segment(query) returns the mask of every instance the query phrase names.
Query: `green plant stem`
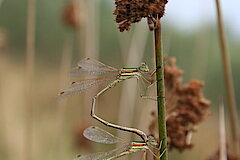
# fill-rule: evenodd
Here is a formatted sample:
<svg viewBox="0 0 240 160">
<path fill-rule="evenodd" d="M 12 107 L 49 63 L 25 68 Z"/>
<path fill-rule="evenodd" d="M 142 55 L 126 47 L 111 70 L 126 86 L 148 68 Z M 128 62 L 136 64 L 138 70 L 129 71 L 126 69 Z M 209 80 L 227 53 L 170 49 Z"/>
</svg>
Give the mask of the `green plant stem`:
<svg viewBox="0 0 240 160">
<path fill-rule="evenodd" d="M 34 68 L 35 47 L 35 9 L 36 11 L 35 4 L 35 0 L 28 0 L 27 21 L 26 50 L 26 79 L 25 83 L 26 93 L 26 102 L 25 121 L 25 130 L 24 139 L 23 154 L 24 160 L 31 160 L 33 155 L 33 139 L 32 141 L 33 135 L 33 104 L 32 102 L 33 98 L 33 94 L 32 89 L 33 85 L 32 80 L 33 80 Z"/>
<path fill-rule="evenodd" d="M 157 22 L 159 25 L 159 27 L 158 28 L 154 30 L 155 50 L 156 62 L 156 66 L 157 70 L 156 70 L 157 90 L 157 94 L 158 116 L 159 136 L 159 141 L 162 142 L 160 153 L 162 153 L 166 148 L 166 150 L 162 157 L 161 158 L 162 160 L 166 160 L 168 159 L 167 144 L 167 140 L 166 121 L 166 115 L 165 96 L 164 76 L 163 59 L 163 54 L 161 38 L 161 26 L 160 19 L 158 19 Z"/>
<path fill-rule="evenodd" d="M 232 143 L 230 145 L 231 149 L 232 149 L 234 154 L 238 156 L 239 156 L 239 151 L 240 149 L 239 144 L 238 125 L 238 117 L 236 103 L 234 91 L 234 87 L 232 78 L 231 65 L 230 65 L 228 49 L 227 49 L 225 37 L 224 28 L 222 19 L 221 8 L 219 0 L 216 0 L 217 13 L 218 23 L 218 27 L 220 43 L 222 60 L 224 73 L 225 86 L 227 98 L 228 105 L 227 106 L 229 111 L 230 117 L 229 115 L 230 121 L 230 123 Z"/>
</svg>

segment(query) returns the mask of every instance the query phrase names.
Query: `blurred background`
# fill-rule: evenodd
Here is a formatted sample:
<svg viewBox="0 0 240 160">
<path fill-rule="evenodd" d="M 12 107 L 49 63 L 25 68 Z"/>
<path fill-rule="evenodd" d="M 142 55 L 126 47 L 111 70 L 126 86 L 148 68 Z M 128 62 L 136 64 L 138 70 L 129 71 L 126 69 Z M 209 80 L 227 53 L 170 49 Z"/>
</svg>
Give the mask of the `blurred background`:
<svg viewBox="0 0 240 160">
<path fill-rule="evenodd" d="M 111 66 L 118 68 L 135 66 L 144 61 L 153 69 L 154 61 L 152 41 L 153 37 L 145 20 L 138 24 L 134 24 L 130 32 L 119 33 L 113 16 L 114 6 L 114 0 L 83 0 L 79 1 L 63 0 L 36 0 L 35 39 L 35 56 L 32 61 L 33 71 L 26 64 L 27 55 L 26 51 L 28 4 L 28 0 L 0 0 L 0 159 L 7 160 L 26 160 L 29 156 L 35 160 L 51 160 L 56 159 L 60 160 L 73 159 L 76 155 L 108 150 L 115 147 L 87 141 L 82 136 L 82 131 L 90 125 L 97 125 L 124 139 L 139 139 L 131 134 L 120 132 L 105 127 L 90 118 L 91 97 L 97 93 L 101 86 L 72 97 L 66 100 L 58 101 L 54 99 L 61 90 L 69 85 L 72 79 L 67 75 L 71 68 L 75 66 L 78 61 L 86 57 L 91 57 Z M 193 136 L 194 149 L 180 153 L 174 150 L 170 152 L 170 159 L 189 159 L 202 160 L 207 158 L 217 150 L 219 142 L 218 129 L 218 112 L 219 98 L 225 97 L 222 69 L 216 23 L 216 16 L 215 1 L 200 0 L 196 1 L 186 0 L 182 1 L 168 1 L 165 16 L 162 21 L 163 27 L 164 54 L 176 57 L 179 68 L 184 69 L 183 82 L 187 83 L 190 79 L 198 79 L 205 82 L 204 91 L 204 96 L 212 101 L 211 108 L 212 114 L 198 127 L 198 131 Z M 149 123 L 151 111 L 156 110 L 156 103 L 138 98 L 137 84 L 135 80 L 129 80 L 119 85 L 99 98 L 97 111 L 104 119 L 127 126 L 133 126 L 147 132 Z M 239 8 L 240 2 L 233 0 L 221 1 L 231 61 L 236 98 L 240 93 L 240 70 L 240 58 L 238 54 L 240 50 L 240 12 Z M 237 105 L 240 106 L 240 99 L 237 97 Z M 30 84 L 30 92 L 25 92 Z M 27 77 L 29 69 L 32 75 Z"/>
</svg>

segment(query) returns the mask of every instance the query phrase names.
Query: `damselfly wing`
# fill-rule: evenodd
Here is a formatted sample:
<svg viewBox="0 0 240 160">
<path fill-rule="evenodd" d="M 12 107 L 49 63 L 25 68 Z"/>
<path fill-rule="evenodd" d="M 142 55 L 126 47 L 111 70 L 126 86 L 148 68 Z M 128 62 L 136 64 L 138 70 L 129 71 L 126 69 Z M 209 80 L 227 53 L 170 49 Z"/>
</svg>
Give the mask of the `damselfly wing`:
<svg viewBox="0 0 240 160">
<path fill-rule="evenodd" d="M 70 75 L 75 76 L 99 76 L 112 74 L 116 75 L 119 71 L 120 70 L 113 67 L 106 65 L 96 60 L 90 58 L 86 58 L 78 62 L 77 67 L 73 68 L 71 72 L 70 71 Z"/>
</svg>

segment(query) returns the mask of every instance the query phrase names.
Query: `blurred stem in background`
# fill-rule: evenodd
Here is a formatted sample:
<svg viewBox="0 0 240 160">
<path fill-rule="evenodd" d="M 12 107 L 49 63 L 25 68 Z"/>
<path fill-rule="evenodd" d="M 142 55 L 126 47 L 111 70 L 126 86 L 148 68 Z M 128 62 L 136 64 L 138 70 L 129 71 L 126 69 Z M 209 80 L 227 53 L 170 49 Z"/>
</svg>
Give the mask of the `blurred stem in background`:
<svg viewBox="0 0 240 160">
<path fill-rule="evenodd" d="M 66 87 L 65 86 L 67 81 L 66 75 L 68 74 L 71 67 L 72 54 L 73 46 L 73 35 L 71 34 L 67 34 L 69 35 L 66 35 L 64 46 L 62 54 L 60 69 L 60 88 Z M 62 145 L 65 139 L 61 138 L 62 134 L 58 134 L 60 133 L 64 133 L 64 128 L 65 130 L 64 124 L 65 121 L 67 100 L 61 100 L 63 101 L 58 101 L 57 111 L 56 126 L 56 146 L 57 152 L 55 153 L 58 153 L 56 159 L 61 159 L 62 155 L 64 152 L 64 146 Z"/>
<path fill-rule="evenodd" d="M 99 5 L 100 5 L 98 1 L 90 0 L 85 1 L 79 0 L 74 0 L 77 2 L 78 6 L 78 16 L 79 20 L 81 23 L 79 26 L 79 31 L 78 35 L 79 45 L 78 44 L 79 50 L 79 60 L 84 58 L 86 57 L 90 57 L 95 59 L 99 59 L 99 27 L 100 27 L 99 23 L 100 9 Z M 81 118 L 82 116 L 82 122 L 86 122 L 86 121 L 89 117 L 89 98 L 91 94 L 96 92 L 97 88 L 90 91 L 91 92 L 84 93 L 84 98 L 81 109 L 82 111 Z"/>
<path fill-rule="evenodd" d="M 98 1 L 91 0 L 87 0 L 86 5 L 87 9 L 87 13 L 85 15 L 88 17 L 85 17 L 86 26 L 85 27 L 85 48 L 83 54 L 81 55 L 81 59 L 86 57 L 87 56 L 93 58 L 98 58 L 99 52 L 99 26 L 100 28 L 99 21 L 100 17 L 99 19 L 100 14 L 99 9 L 100 2 Z M 82 57 L 83 56 L 85 57 Z"/>
<path fill-rule="evenodd" d="M 24 137 L 23 156 L 23 160 L 32 160 L 33 152 L 33 143 L 32 145 L 33 139 L 33 115 L 34 111 L 33 102 L 33 81 L 34 67 L 35 47 L 35 21 L 36 5 L 36 1 L 34 0 L 28 0 L 27 14 L 27 18 L 26 45 L 26 80 L 25 89 L 26 93 L 25 97 L 26 105 L 26 111 L 24 116 L 25 118 L 25 125 L 26 125 Z"/>
<path fill-rule="evenodd" d="M 234 154 L 237 156 L 239 156 L 239 148 L 240 150 L 239 144 L 238 125 L 238 116 L 236 102 L 235 98 L 233 81 L 232 77 L 231 66 L 229 59 L 229 55 L 226 42 L 225 36 L 223 23 L 222 18 L 221 8 L 219 0 L 216 0 L 217 14 L 218 24 L 219 38 L 220 42 L 221 52 L 223 67 L 224 74 L 225 86 L 227 98 L 228 105 L 227 106 L 229 111 L 230 117 L 229 115 L 230 120 L 231 136 L 232 139 L 230 145 L 231 150 L 233 150 Z"/>
<path fill-rule="evenodd" d="M 82 54 L 85 52 L 86 44 L 85 45 L 86 38 L 85 38 L 87 34 L 86 32 L 87 24 L 86 22 L 88 18 L 86 17 L 88 14 L 87 12 L 88 10 L 86 2 L 82 0 L 75 0 L 73 1 L 75 8 L 76 6 L 76 16 L 78 24 L 77 30 L 78 40 L 78 47 L 79 59 L 84 58 L 86 57 L 82 57 Z"/>
<path fill-rule="evenodd" d="M 159 142 L 163 142 L 162 143 L 160 150 L 160 154 L 164 152 L 165 148 L 166 150 L 161 159 L 163 160 L 167 160 L 168 159 L 167 142 L 166 120 L 166 114 L 165 95 L 164 76 L 163 54 L 162 43 L 161 27 L 161 23 L 159 18 L 157 18 L 157 25 L 160 25 L 154 31 L 155 48 L 156 64 L 156 71 L 157 91 L 157 98 L 158 118 Z"/>
<path fill-rule="evenodd" d="M 0 129 L 1 127 L 0 136 L 1 134 L 3 138 L 1 140 L 2 146 L 4 146 L 4 150 L 0 149 L 1 154 L 2 153 L 0 159 L 2 158 L 9 159 L 9 152 L 13 150 L 9 144 L 8 143 L 8 135 L 9 135 L 7 131 L 7 120 L 6 111 L 7 109 L 5 105 L 4 104 L 4 97 L 3 97 L 6 93 L 5 94 L 3 89 L 4 85 L 4 78 L 2 77 L 5 77 L 4 72 L 4 71 L 8 69 L 7 66 L 7 61 L 6 54 L 3 48 L 5 48 L 5 40 L 6 42 L 5 36 L 2 32 L 1 27 L 0 29 Z M 1 0 L 0 2 L 0 8 L 1 6 Z"/>
</svg>

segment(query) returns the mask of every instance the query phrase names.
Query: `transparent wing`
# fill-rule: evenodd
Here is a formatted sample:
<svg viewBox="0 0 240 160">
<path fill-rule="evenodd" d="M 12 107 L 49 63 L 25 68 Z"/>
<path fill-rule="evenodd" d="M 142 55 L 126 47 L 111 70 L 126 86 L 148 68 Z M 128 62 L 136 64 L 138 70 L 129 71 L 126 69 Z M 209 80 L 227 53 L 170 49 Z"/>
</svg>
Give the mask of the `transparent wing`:
<svg viewBox="0 0 240 160">
<path fill-rule="evenodd" d="M 111 157 L 113 157 L 127 151 L 131 148 L 130 144 L 126 144 L 128 145 L 125 145 L 119 148 L 109 151 L 105 152 L 101 152 L 85 155 L 80 156 L 74 159 L 75 160 L 102 160 L 111 159 Z"/>
<path fill-rule="evenodd" d="M 70 73 L 71 76 L 97 76 L 107 74 L 113 74 L 114 72 L 115 76 L 117 74 L 119 70 L 110 66 L 104 64 L 96 60 L 90 58 L 86 58 L 78 62 L 77 67 L 73 69 L 72 70 Z"/>
<path fill-rule="evenodd" d="M 141 96 L 144 95 L 144 96 L 147 95 L 147 89 L 148 85 L 146 81 L 145 81 L 141 78 L 138 80 L 139 90 Z"/>
<path fill-rule="evenodd" d="M 109 152 L 99 152 L 97 153 L 96 153 L 85 155 L 78 156 L 78 157 L 73 160 L 97 160 L 101 159 L 101 157 L 107 156 L 105 155 Z"/>
<path fill-rule="evenodd" d="M 87 79 L 77 82 L 73 82 L 70 87 L 65 89 L 61 92 L 58 95 L 57 100 L 62 100 L 60 99 L 66 98 L 70 96 L 74 95 L 78 93 L 80 93 L 85 90 L 95 86 L 98 85 L 105 83 L 108 81 L 115 79 L 112 77 L 113 78 L 93 79 Z"/>
<path fill-rule="evenodd" d="M 84 130 L 83 134 L 84 136 L 85 137 L 90 140 L 95 142 L 107 144 L 113 144 L 118 143 L 123 141 L 123 140 L 117 137 L 116 137 L 110 133 L 100 128 L 95 126 L 92 126 Z"/>
</svg>

